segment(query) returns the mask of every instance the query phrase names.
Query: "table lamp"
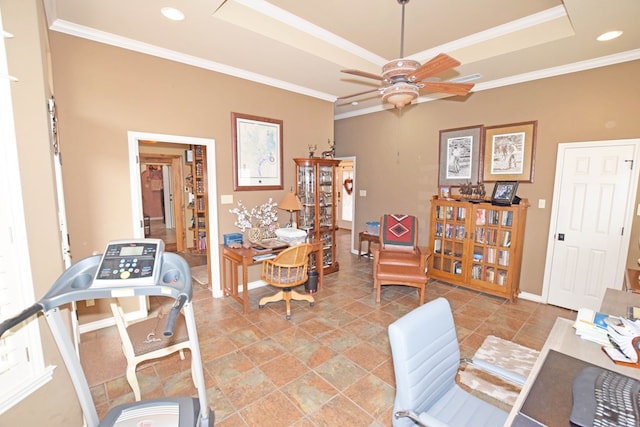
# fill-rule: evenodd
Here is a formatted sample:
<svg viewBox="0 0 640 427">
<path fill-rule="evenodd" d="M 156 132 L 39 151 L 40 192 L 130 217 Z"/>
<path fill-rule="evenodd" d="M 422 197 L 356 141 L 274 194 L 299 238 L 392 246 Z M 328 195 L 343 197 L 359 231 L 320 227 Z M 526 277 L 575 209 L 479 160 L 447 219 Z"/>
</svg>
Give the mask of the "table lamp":
<svg viewBox="0 0 640 427">
<path fill-rule="evenodd" d="M 296 228 L 296 224 L 294 224 L 293 219 L 293 211 L 298 211 L 302 209 L 302 205 L 300 201 L 296 195 L 291 191 L 286 194 L 277 207 L 283 210 L 289 211 L 290 215 L 290 221 L 288 227 L 292 228 Z"/>
</svg>

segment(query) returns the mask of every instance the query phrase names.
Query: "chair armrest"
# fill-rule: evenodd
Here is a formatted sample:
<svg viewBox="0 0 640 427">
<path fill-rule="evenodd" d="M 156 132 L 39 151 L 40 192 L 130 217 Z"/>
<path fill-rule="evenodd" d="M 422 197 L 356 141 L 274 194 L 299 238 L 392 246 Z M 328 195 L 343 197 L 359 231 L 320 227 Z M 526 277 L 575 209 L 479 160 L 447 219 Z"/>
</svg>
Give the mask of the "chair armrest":
<svg viewBox="0 0 640 427">
<path fill-rule="evenodd" d="M 427 269 L 427 262 L 432 253 L 431 252 L 428 247 L 418 247 L 417 250 L 419 252 L 420 260 L 420 270 L 422 271 L 426 271 Z"/>
<path fill-rule="evenodd" d="M 526 377 L 517 373 L 480 359 L 475 358 L 471 359 L 467 358 L 463 358 L 460 362 L 472 365 L 479 369 L 501 378 L 514 384 L 520 387 L 522 387 L 526 381 Z"/>
</svg>

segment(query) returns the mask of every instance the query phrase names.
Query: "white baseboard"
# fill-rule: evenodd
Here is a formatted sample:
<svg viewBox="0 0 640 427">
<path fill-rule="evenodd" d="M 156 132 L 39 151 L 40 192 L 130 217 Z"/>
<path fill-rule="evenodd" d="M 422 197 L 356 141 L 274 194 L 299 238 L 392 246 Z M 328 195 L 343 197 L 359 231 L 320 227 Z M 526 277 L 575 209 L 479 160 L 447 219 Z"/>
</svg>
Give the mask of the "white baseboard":
<svg viewBox="0 0 640 427">
<path fill-rule="evenodd" d="M 547 302 L 542 300 L 542 296 L 525 292 L 521 292 L 518 296 L 518 298 L 520 298 L 531 301 L 539 303 L 543 303 L 546 304 L 546 303 Z"/>
</svg>

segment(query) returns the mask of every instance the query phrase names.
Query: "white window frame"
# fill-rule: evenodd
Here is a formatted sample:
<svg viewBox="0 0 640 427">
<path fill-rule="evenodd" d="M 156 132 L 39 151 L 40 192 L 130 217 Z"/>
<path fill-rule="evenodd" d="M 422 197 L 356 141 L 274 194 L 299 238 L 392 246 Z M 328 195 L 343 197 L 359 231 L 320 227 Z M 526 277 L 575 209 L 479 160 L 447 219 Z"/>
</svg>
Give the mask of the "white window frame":
<svg viewBox="0 0 640 427">
<path fill-rule="evenodd" d="M 12 316 L 35 302 L 33 283 L 32 279 L 18 161 L 17 145 L 10 84 L 14 79 L 9 76 L 5 46 L 5 39 L 12 36 L 2 28 L 2 18 L 0 13 L 0 94 L 0 201 L 0 224 L 3 228 L 0 232 L 0 321 Z M 40 387 L 51 380 L 55 366 L 45 367 L 38 321 L 34 315 L 30 320 L 4 334 L 0 341 L 0 385 L 0 415 L 13 407 Z"/>
</svg>

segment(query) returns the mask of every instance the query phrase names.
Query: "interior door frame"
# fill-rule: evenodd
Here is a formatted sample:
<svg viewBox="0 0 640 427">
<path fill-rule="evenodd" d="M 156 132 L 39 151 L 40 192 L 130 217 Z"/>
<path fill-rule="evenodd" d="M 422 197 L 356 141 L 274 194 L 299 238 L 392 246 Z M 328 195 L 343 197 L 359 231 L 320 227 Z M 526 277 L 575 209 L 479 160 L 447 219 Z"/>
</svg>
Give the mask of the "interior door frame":
<svg viewBox="0 0 640 427">
<path fill-rule="evenodd" d="M 181 156 L 169 154 L 140 153 L 140 164 L 158 164 L 171 166 L 171 190 L 173 197 L 173 214 L 175 218 L 175 225 L 177 251 L 182 251 L 186 249 L 185 236 L 185 228 L 184 211 L 185 207 L 183 201 L 183 190 L 181 172 Z"/>
<path fill-rule="evenodd" d="M 357 201 L 357 197 L 354 196 L 352 200 L 352 225 L 350 233 L 351 234 L 350 241 L 351 242 L 350 253 L 354 254 L 356 253 L 355 242 L 355 218 Z M 354 195 L 357 188 L 356 169 L 356 156 L 346 156 L 344 157 L 336 157 L 333 159 L 343 161 L 352 161 L 353 169 L 353 187 Z"/>
<path fill-rule="evenodd" d="M 635 146 L 633 162 L 632 175 L 625 208 L 626 213 L 623 227 L 625 231 L 621 240 L 620 255 L 616 271 L 615 283 L 619 283 L 621 289 L 624 278 L 629 249 L 630 240 L 632 232 L 633 217 L 636 213 L 634 208 L 638 186 L 638 180 L 640 176 L 640 139 L 623 139 L 619 140 L 607 140 L 583 142 L 570 142 L 558 144 L 553 196 L 552 201 L 551 220 L 549 230 L 541 302 L 548 303 L 550 289 L 552 257 L 555 240 L 555 232 L 557 228 L 558 209 L 560 193 L 560 186 L 563 176 L 563 170 L 558 166 L 563 164 L 565 152 L 569 149 L 580 148 L 607 147 L 614 143 L 618 145 L 628 144 Z"/>
<path fill-rule="evenodd" d="M 216 176 L 215 139 L 132 131 L 128 131 L 129 165 L 131 189 L 132 223 L 133 238 L 144 238 L 144 225 L 142 209 L 142 197 L 139 167 L 139 142 L 153 140 L 162 142 L 191 145 L 206 146 L 208 206 L 209 222 L 217 227 L 210 227 L 207 237 L 207 264 L 209 268 L 209 273 L 211 290 L 213 298 L 222 298 L 223 294 L 220 282 L 220 267 L 217 261 L 219 257 L 218 212 L 217 202 Z"/>
</svg>

